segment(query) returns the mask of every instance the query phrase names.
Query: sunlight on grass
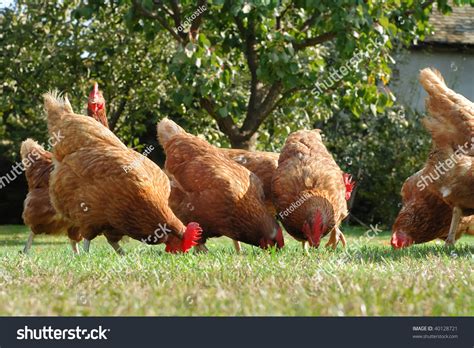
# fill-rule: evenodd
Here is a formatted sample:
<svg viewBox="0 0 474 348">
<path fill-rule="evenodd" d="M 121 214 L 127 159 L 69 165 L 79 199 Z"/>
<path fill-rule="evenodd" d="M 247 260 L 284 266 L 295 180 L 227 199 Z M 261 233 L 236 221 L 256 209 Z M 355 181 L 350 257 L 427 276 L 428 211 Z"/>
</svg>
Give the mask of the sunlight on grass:
<svg viewBox="0 0 474 348">
<path fill-rule="evenodd" d="M 361 228 L 345 228 L 349 245 L 347 249 L 328 250 L 322 247 L 305 256 L 300 244 L 286 234 L 286 248 L 278 252 L 269 252 L 245 245 L 243 255 L 236 254 L 229 238 L 212 239 L 208 244 L 210 252 L 206 254 L 171 255 L 164 252 L 164 246 L 149 247 L 132 240 L 123 244 L 128 256 L 122 257 L 115 254 L 102 236 L 93 241 L 90 253 L 74 257 L 65 237 L 38 236 L 29 256 L 19 254 L 29 233 L 25 226 L 0 226 L 0 315 L 303 315 L 473 315 L 474 303 L 472 292 L 474 237 L 465 235 L 453 248 L 446 249 L 439 241 L 396 251 L 389 246 L 389 232 L 384 232 L 373 238 L 367 238 Z"/>
</svg>

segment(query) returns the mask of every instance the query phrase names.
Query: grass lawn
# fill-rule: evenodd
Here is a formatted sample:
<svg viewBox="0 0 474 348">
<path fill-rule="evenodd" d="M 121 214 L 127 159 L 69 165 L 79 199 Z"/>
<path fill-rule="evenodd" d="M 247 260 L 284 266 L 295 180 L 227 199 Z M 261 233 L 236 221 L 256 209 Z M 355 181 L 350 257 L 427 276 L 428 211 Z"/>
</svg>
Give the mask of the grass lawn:
<svg viewBox="0 0 474 348">
<path fill-rule="evenodd" d="M 335 251 L 321 247 L 305 256 L 299 243 L 286 235 L 286 247 L 281 252 L 264 251 L 246 245 L 241 255 L 235 254 L 231 241 L 224 238 L 210 240 L 208 244 L 210 252 L 206 254 L 171 255 L 164 252 L 164 246 L 145 246 L 133 240 L 122 244 L 128 255 L 120 258 L 101 236 L 92 242 L 90 253 L 74 257 L 66 237 L 37 236 L 29 256 L 19 254 L 29 233 L 25 226 L 0 226 L 0 315 L 166 315 L 228 315 L 232 316 L 261 315 L 317 316 L 368 315 L 474 315 L 473 285 L 474 236 L 465 236 L 452 248 L 447 249 L 439 241 L 395 251 L 389 245 L 389 232 L 368 236 L 362 228 L 344 228 L 349 247 L 345 250 L 340 247 Z"/>
</svg>

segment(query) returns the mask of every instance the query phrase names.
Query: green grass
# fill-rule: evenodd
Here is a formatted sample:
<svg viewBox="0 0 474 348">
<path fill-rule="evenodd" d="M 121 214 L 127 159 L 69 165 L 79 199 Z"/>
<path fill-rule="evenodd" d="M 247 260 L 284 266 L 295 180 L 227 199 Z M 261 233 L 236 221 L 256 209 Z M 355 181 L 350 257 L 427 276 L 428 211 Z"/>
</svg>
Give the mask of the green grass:
<svg viewBox="0 0 474 348">
<path fill-rule="evenodd" d="M 264 251 L 245 245 L 243 254 L 237 256 L 230 240 L 223 238 L 210 240 L 208 254 L 168 255 L 163 246 L 147 247 L 133 241 L 123 244 L 128 256 L 122 257 L 115 254 L 102 236 L 92 242 L 90 253 L 74 257 L 65 237 L 38 236 L 29 256 L 20 254 L 29 231 L 23 226 L 0 226 L 0 315 L 205 315 L 288 315 L 292 316 L 337 315 L 474 315 L 473 285 L 474 237 L 465 235 L 453 248 L 446 249 L 439 241 L 396 251 L 389 246 L 389 232 L 384 232 L 371 239 L 364 235 L 365 230 L 360 228 L 344 228 L 349 244 L 348 249 L 328 250 L 322 247 L 305 256 L 299 243 L 286 235 L 286 247 L 280 252 Z"/>
</svg>

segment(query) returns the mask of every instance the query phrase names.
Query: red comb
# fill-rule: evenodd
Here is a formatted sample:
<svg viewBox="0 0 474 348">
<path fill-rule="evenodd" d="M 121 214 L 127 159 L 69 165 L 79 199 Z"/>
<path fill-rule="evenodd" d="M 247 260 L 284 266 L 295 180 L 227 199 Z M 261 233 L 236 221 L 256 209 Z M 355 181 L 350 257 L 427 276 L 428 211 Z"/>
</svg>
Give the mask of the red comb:
<svg viewBox="0 0 474 348">
<path fill-rule="evenodd" d="M 355 183 L 356 182 L 352 181 L 352 177 L 351 175 L 347 173 L 343 173 L 343 178 L 345 186 L 346 191 L 345 195 L 345 199 L 348 200 L 350 199 L 352 191 L 353 191 L 355 184 Z"/>
<path fill-rule="evenodd" d="M 304 223 L 303 228 L 302 230 L 306 237 L 310 245 L 313 246 L 318 247 L 324 230 L 322 215 L 320 211 L 316 211 L 314 217 L 313 226 L 312 224 L 313 229 L 311 232 L 310 227 L 307 222 Z"/>
<path fill-rule="evenodd" d="M 165 251 L 170 253 L 187 252 L 189 249 L 198 244 L 197 241 L 201 238 L 202 230 L 198 223 L 192 222 L 187 225 L 187 226 L 180 243 L 176 243 L 173 238 L 169 238 L 166 246 Z"/>
<path fill-rule="evenodd" d="M 284 246 L 284 239 L 281 227 L 278 228 L 278 234 L 277 232 L 276 239 L 277 245 L 279 248 L 283 248 Z"/>
<path fill-rule="evenodd" d="M 392 235 L 390 243 L 395 249 L 398 249 L 410 246 L 412 243 L 413 245 L 413 239 L 409 236 L 406 234 L 402 232 L 394 232 Z"/>
<path fill-rule="evenodd" d="M 192 222 L 187 225 L 186 230 L 183 236 L 181 248 L 184 253 L 194 246 L 198 245 L 197 241 L 201 238 L 202 233 L 202 229 L 200 228 L 199 224 L 195 222 Z"/>
</svg>

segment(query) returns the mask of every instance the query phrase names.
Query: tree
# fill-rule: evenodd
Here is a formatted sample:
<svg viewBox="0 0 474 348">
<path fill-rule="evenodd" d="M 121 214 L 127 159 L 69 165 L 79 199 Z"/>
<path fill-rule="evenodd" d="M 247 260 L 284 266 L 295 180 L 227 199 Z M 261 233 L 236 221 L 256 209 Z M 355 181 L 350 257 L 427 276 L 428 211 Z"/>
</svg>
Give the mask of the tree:
<svg viewBox="0 0 474 348">
<path fill-rule="evenodd" d="M 81 2 L 77 0 L 66 0 L 61 2 L 43 1 L 18 1 L 13 8 L 4 9 L 0 14 L 0 26 L 1 34 L 0 79 L 3 84 L 0 88 L 0 121 L 1 153 L 7 158 L 18 158 L 20 143 L 29 136 L 43 143 L 47 138 L 46 124 L 42 107 L 42 94 L 51 89 L 66 91 L 76 112 L 84 112 L 87 96 L 94 81 L 98 81 L 107 101 L 108 117 L 111 128 L 123 141 L 132 146 L 140 146 L 139 136 L 145 132 L 148 123 L 156 123 L 157 117 L 156 111 L 162 107 L 162 98 L 171 88 L 160 72 L 172 47 L 167 39 L 156 36 L 156 40 L 160 40 L 160 45 L 149 45 L 145 33 L 130 35 L 123 19 L 128 10 L 116 5 L 94 12 L 94 18 L 86 22 L 77 10 Z"/>
<path fill-rule="evenodd" d="M 349 109 L 355 118 L 364 113 L 376 114 L 393 105 L 394 96 L 379 86 L 389 83 L 391 73 L 392 51 L 400 44 L 408 44 L 415 40 L 421 40 L 428 32 L 427 20 L 435 2 L 427 0 L 417 1 L 366 1 L 348 0 L 328 1 L 304 0 L 290 1 L 260 0 L 168 1 L 135 0 L 118 2 L 128 9 L 126 17 L 130 28 L 135 32 L 145 32 L 150 36 L 164 31 L 178 44 L 168 67 L 169 74 L 178 81 L 173 100 L 187 108 L 202 108 L 214 119 L 220 129 L 229 139 L 232 146 L 239 148 L 254 148 L 258 129 L 272 115 L 291 105 L 290 113 L 302 112 L 309 115 L 309 119 L 330 117 L 336 109 Z M 100 7 L 108 6 L 106 1 L 90 0 L 80 8 L 92 15 Z M 445 12 L 450 10 L 446 0 L 436 1 L 439 8 Z M 363 65 L 358 57 L 369 56 L 370 60 Z M 470 2 L 457 0 L 456 4 Z"/>
</svg>

